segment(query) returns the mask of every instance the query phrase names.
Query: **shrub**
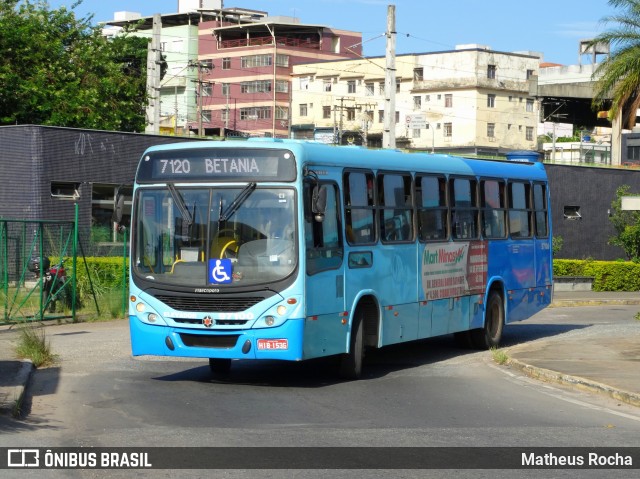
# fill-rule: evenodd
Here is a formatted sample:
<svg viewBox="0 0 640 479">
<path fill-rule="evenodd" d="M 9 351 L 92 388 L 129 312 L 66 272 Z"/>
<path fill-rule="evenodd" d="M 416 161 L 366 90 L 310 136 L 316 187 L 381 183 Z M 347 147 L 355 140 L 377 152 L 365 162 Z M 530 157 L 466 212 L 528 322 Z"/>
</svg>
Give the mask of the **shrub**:
<svg viewBox="0 0 640 479">
<path fill-rule="evenodd" d="M 615 261 L 575 260 L 556 259 L 553 264 L 553 270 L 554 276 L 585 276 L 594 278 L 593 287 L 593 291 L 640 291 L 640 263 L 627 261 L 623 262 Z"/>
</svg>

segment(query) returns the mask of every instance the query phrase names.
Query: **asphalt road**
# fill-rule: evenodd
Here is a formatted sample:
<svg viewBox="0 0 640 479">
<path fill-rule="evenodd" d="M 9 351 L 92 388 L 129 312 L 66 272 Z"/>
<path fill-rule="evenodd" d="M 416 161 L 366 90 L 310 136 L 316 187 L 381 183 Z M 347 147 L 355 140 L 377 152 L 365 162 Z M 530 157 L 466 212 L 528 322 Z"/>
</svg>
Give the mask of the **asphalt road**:
<svg viewBox="0 0 640 479">
<path fill-rule="evenodd" d="M 73 447 L 274 446 L 346 447 L 355 446 L 562 447 L 637 446 L 640 435 L 640 410 L 600 397 L 548 385 L 524 377 L 492 362 L 490 353 L 459 350 L 450 336 L 384 349 L 368 356 L 364 381 L 342 382 L 336 379 L 333 361 L 327 360 L 298 363 L 234 363 L 233 374 L 226 380 L 212 379 L 206 361 L 130 357 L 127 322 L 118 321 L 47 327 L 47 335 L 61 359 L 58 366 L 35 371 L 25 406 L 25 416 L 22 420 L 0 419 L 0 447 Z M 550 308 L 528 321 L 506 328 L 506 345 L 553 335 L 594 333 L 581 326 L 618 315 L 635 314 L 637 307 Z M 388 477 L 602 477 L 601 471 L 510 471 L 484 471 L 480 474 L 469 471 L 389 471 Z M 378 477 L 366 471 L 333 471 L 327 476 L 318 471 L 255 471 L 216 472 L 215 477 Z M 126 471 L 47 471 L 47 477 L 129 477 Z M 148 477 L 170 477 L 169 472 L 156 470 Z M 635 477 L 627 471 L 615 471 L 615 477 Z M 202 473 L 190 471 L 187 477 L 202 477 Z M 26 477 L 23 471 L 10 471 L 17 477 Z"/>
</svg>

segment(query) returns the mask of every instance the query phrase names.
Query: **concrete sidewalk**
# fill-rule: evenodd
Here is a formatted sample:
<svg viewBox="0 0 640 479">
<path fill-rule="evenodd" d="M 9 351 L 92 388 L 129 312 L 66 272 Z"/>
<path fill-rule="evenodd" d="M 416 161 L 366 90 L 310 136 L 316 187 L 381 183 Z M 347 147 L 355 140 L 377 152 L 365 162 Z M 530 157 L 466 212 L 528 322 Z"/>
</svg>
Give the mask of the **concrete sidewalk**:
<svg viewBox="0 0 640 479">
<path fill-rule="evenodd" d="M 594 392 L 606 394 L 620 401 L 640 407 L 640 374 L 638 368 L 640 361 L 640 321 L 637 328 L 630 333 L 602 337 L 574 338 L 558 335 L 528 343 L 524 343 L 507 349 L 511 367 L 515 368 L 532 377 L 550 382 L 555 382 Z M 0 326 L 0 414 L 12 414 L 21 400 L 33 369 L 32 362 L 17 359 L 14 350 L 17 339 L 16 327 Z M 638 305 L 640 310 L 640 293 L 580 292 L 555 292 L 552 307 L 615 305 Z"/>
</svg>

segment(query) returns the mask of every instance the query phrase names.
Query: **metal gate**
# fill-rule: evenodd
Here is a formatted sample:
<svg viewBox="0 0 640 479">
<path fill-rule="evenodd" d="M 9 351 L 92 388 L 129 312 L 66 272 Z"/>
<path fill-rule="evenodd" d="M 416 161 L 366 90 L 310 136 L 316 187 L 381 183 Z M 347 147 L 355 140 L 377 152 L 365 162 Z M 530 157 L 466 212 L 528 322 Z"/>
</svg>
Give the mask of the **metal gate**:
<svg viewBox="0 0 640 479">
<path fill-rule="evenodd" d="M 0 219 L 0 276 L 2 283 L 0 294 L 3 305 L 3 319 L 5 323 L 51 319 L 70 318 L 75 322 L 78 303 L 77 286 L 78 216 L 76 207 L 75 221 Z"/>
</svg>

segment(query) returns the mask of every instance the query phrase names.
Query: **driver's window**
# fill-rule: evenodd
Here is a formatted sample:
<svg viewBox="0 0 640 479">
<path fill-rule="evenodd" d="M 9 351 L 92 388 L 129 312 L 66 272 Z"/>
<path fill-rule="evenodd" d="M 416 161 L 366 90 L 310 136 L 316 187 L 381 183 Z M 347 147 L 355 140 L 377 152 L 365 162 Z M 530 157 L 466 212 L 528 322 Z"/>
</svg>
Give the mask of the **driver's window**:
<svg viewBox="0 0 640 479">
<path fill-rule="evenodd" d="M 322 221 L 317 221 L 316 216 L 312 211 L 311 200 L 314 183 L 305 183 L 304 194 L 305 202 L 304 206 L 305 216 L 305 239 L 307 266 L 307 274 L 314 274 L 321 271 L 340 267 L 343 255 L 343 246 L 340 228 L 338 190 L 336 184 L 321 184 L 321 187 L 327 189 L 327 197 L 325 213 Z"/>
</svg>

